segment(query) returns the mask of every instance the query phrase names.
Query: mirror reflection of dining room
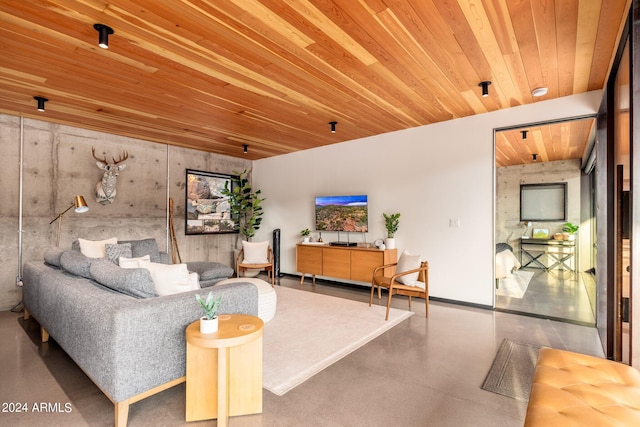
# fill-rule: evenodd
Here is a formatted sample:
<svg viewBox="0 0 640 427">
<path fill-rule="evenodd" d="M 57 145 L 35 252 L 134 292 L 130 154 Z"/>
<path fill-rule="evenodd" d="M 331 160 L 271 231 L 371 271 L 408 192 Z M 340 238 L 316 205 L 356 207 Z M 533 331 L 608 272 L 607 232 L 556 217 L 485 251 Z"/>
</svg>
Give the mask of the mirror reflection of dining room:
<svg viewBox="0 0 640 427">
<path fill-rule="evenodd" d="M 590 117 L 495 130 L 496 153 L 495 266 L 495 305 L 497 310 L 521 313 L 591 326 L 595 325 L 596 290 L 595 281 L 595 222 L 593 192 L 595 118 Z"/>
</svg>

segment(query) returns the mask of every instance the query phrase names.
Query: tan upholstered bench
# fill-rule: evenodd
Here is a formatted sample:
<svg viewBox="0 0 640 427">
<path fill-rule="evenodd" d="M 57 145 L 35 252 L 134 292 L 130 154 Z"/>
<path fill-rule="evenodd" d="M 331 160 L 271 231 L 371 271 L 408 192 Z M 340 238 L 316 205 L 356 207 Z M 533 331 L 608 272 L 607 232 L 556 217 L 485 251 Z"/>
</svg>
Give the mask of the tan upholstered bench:
<svg viewBox="0 0 640 427">
<path fill-rule="evenodd" d="M 555 349 L 541 348 L 535 372 L 524 427 L 553 427 L 592 426 L 603 427 L 640 426 L 640 372 L 627 365 L 601 358 Z"/>
</svg>

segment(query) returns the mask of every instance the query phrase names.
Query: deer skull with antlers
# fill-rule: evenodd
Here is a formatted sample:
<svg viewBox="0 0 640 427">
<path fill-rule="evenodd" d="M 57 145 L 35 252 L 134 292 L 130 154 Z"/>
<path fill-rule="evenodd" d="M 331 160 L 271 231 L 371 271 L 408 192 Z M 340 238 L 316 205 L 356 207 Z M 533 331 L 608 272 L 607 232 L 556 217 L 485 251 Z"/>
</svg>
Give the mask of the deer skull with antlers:
<svg viewBox="0 0 640 427">
<path fill-rule="evenodd" d="M 96 163 L 99 168 L 105 171 L 101 180 L 97 183 L 95 188 L 96 202 L 104 205 L 107 204 L 112 203 L 116 195 L 116 187 L 117 177 L 120 171 L 127 167 L 124 164 L 120 165 L 119 164 L 128 158 L 128 152 L 124 151 L 117 161 L 113 156 L 112 159 L 112 163 L 107 161 L 106 156 L 101 159 L 96 156 L 94 147 L 92 147 L 92 155 L 97 161 Z"/>
</svg>

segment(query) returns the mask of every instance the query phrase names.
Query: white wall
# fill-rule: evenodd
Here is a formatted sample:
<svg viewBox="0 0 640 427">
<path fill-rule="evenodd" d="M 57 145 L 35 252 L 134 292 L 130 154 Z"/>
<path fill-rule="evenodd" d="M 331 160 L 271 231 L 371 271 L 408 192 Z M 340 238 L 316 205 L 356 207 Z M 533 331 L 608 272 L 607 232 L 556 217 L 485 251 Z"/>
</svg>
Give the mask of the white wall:
<svg viewBox="0 0 640 427">
<path fill-rule="evenodd" d="M 295 244 L 300 240 L 299 231 L 307 227 L 314 229 L 314 197 L 319 195 L 367 193 L 369 200 L 369 232 L 365 238 L 370 242 L 385 235 L 382 213 L 401 212 L 400 226 L 396 236 L 398 248 L 420 254 L 430 262 L 430 296 L 489 306 L 494 304 L 493 258 L 494 254 L 494 152 L 493 129 L 497 128 L 596 113 L 602 96 L 601 90 L 587 93 L 420 127 L 265 159 L 254 162 L 253 183 L 267 199 L 264 203 L 265 217 L 255 239 L 271 239 L 272 230 L 280 227 L 282 234 L 281 257 L 281 272 L 295 274 Z M 449 228 L 449 219 L 460 219 L 460 228 Z M 323 233 L 324 241 L 332 240 L 334 236 Z"/>
</svg>

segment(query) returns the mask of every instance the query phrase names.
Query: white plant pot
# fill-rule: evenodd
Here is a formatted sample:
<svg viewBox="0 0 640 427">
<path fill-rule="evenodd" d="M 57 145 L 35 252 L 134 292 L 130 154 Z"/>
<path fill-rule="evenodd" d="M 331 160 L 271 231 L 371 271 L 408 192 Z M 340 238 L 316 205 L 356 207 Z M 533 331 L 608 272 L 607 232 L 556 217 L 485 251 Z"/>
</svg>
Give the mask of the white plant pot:
<svg viewBox="0 0 640 427">
<path fill-rule="evenodd" d="M 304 243 L 308 243 L 310 242 L 310 238 L 308 237 L 304 237 L 303 242 Z"/>
<path fill-rule="evenodd" d="M 218 331 L 218 317 L 212 318 L 214 319 L 209 319 L 208 320 L 206 316 L 202 316 L 200 320 L 200 332 L 203 334 L 209 334 L 214 333 Z"/>
<path fill-rule="evenodd" d="M 386 249 L 395 249 L 396 247 L 395 238 L 387 238 L 386 241 L 385 245 Z"/>
</svg>

